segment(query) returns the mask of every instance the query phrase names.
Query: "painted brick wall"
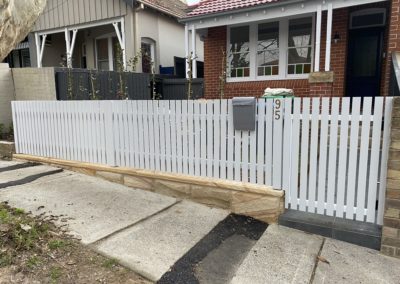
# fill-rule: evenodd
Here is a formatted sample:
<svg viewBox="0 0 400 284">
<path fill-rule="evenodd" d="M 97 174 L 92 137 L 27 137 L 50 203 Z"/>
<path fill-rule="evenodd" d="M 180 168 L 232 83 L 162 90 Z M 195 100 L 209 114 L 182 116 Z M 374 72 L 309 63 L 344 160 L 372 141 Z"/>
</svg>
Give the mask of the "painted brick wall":
<svg viewBox="0 0 400 284">
<path fill-rule="evenodd" d="M 204 44 L 205 62 L 205 98 L 219 98 L 219 78 L 222 72 L 222 51 L 226 50 L 227 32 L 226 26 L 221 27 L 210 28 Z M 333 34 L 338 33 L 342 39 L 336 44 L 332 43 L 331 53 L 332 59 L 331 70 L 335 72 L 335 81 L 333 85 L 333 92 L 324 90 L 323 95 L 331 94 L 335 96 L 343 96 L 344 92 L 345 76 L 345 61 L 347 49 L 347 42 L 348 34 L 347 30 L 348 20 L 348 9 L 339 9 L 334 11 L 333 16 Z M 267 87 L 276 88 L 289 88 L 294 90 L 296 96 L 310 96 L 310 85 L 307 79 L 301 80 L 280 80 L 228 83 L 225 85 L 225 98 L 230 98 L 236 96 L 261 96 Z M 321 57 L 321 70 L 324 70 L 325 63 L 326 29 L 326 13 L 323 13 L 323 19 L 324 25 L 322 30 Z"/>
</svg>

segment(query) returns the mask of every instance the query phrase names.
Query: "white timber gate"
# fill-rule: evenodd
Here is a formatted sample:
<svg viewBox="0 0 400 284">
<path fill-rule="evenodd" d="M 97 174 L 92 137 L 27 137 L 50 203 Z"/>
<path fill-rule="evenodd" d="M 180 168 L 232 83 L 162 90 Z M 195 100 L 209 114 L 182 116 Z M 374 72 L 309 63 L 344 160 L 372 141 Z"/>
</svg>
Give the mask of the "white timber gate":
<svg viewBox="0 0 400 284">
<path fill-rule="evenodd" d="M 382 224 L 391 118 L 392 98 L 329 98 L 259 99 L 256 104 L 256 131 L 234 131 L 231 100 L 165 101 L 70 101 L 64 102 L 31 101 L 12 102 L 16 147 L 16 153 L 124 167 L 128 167 L 220 179 L 269 185 L 278 190 L 285 190 L 286 208 L 373 223 Z"/>
</svg>

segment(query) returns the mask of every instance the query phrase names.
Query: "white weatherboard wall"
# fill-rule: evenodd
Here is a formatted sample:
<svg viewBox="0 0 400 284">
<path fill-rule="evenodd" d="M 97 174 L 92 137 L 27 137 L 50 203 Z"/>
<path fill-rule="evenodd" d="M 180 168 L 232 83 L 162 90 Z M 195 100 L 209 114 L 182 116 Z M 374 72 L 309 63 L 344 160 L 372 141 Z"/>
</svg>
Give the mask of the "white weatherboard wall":
<svg viewBox="0 0 400 284">
<path fill-rule="evenodd" d="M 392 98 L 361 99 L 339 98 L 295 99 L 258 99 L 256 131 L 234 131 L 231 100 L 187 101 L 93 101 L 49 102 L 13 102 L 13 112 L 17 153 L 134 168 L 270 185 L 286 191 L 286 208 L 368 222 L 382 224 L 387 165 Z"/>
</svg>

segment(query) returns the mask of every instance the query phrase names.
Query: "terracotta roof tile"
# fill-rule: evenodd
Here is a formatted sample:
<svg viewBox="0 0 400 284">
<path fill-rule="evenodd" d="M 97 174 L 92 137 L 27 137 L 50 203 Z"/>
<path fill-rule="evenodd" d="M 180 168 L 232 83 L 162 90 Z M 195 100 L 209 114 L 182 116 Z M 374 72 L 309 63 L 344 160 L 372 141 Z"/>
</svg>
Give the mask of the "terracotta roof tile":
<svg viewBox="0 0 400 284">
<path fill-rule="evenodd" d="M 247 8 L 259 5 L 271 3 L 281 1 L 279 0 L 202 0 L 197 7 L 187 14 L 188 17 L 192 17 L 197 16 L 209 14 L 219 13 L 232 10 L 243 8 Z"/>
</svg>

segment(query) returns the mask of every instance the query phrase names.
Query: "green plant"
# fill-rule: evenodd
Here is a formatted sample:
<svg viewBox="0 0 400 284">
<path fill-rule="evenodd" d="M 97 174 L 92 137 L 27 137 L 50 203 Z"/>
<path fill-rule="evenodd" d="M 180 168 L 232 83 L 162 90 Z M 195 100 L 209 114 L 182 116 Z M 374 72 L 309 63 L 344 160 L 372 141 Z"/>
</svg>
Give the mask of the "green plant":
<svg viewBox="0 0 400 284">
<path fill-rule="evenodd" d="M 221 72 L 221 73 L 219 77 L 219 87 L 218 91 L 220 96 L 220 99 L 223 99 L 224 97 L 225 88 L 226 84 L 227 76 L 227 59 L 226 52 L 224 48 L 221 48 L 222 57 Z"/>
<path fill-rule="evenodd" d="M 16 215 L 21 215 L 25 213 L 24 209 L 18 208 L 17 207 L 14 211 Z"/>
<path fill-rule="evenodd" d="M 52 267 L 50 270 L 50 275 L 49 275 L 52 281 L 52 283 L 57 283 L 57 281 L 62 275 L 62 270 L 58 267 Z"/>
<path fill-rule="evenodd" d="M 108 259 L 104 261 L 102 265 L 104 267 L 110 269 L 114 267 L 118 264 L 117 260 L 113 259 Z"/>
<path fill-rule="evenodd" d="M 0 123 L 0 139 L 4 131 L 4 124 L 2 123 Z"/>
<path fill-rule="evenodd" d="M 3 252 L 5 253 L 0 253 L 0 268 L 12 265 L 13 264 L 13 260 L 14 256 L 7 252 Z"/>
<path fill-rule="evenodd" d="M 51 240 L 50 242 L 49 240 L 48 246 L 50 250 L 54 250 L 65 247 L 66 245 L 66 243 L 64 241 L 60 240 Z"/>
<path fill-rule="evenodd" d="M 13 135 L 14 133 L 13 123 L 11 122 L 9 126 L 9 131 L 8 129 L 9 135 Z"/>
<path fill-rule="evenodd" d="M 41 262 L 39 257 L 35 256 L 33 256 L 27 259 L 29 260 L 26 261 L 26 265 L 29 269 L 33 269 L 38 266 L 39 266 Z"/>
</svg>

